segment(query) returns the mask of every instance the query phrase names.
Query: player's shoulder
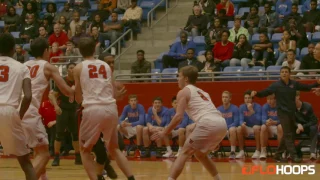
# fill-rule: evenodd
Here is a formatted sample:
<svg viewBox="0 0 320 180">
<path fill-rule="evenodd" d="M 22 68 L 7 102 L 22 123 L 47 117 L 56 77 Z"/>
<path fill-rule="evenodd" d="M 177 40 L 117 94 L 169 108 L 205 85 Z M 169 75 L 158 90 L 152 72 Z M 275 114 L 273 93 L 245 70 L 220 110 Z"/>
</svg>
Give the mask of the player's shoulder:
<svg viewBox="0 0 320 180">
<path fill-rule="evenodd" d="M 266 103 L 261 107 L 265 109 L 270 107 L 268 103 Z"/>
<path fill-rule="evenodd" d="M 150 113 L 151 112 L 152 114 L 152 110 L 153 106 L 152 106 L 148 108 L 148 113 Z"/>
<path fill-rule="evenodd" d="M 144 106 L 141 104 L 137 104 L 137 108 L 140 109 L 144 109 Z"/>
<path fill-rule="evenodd" d="M 217 108 L 219 111 L 223 109 L 223 105 L 218 106 Z"/>
<path fill-rule="evenodd" d="M 246 103 L 242 104 L 238 107 L 241 109 L 246 108 L 248 106 L 245 104 Z"/>
<path fill-rule="evenodd" d="M 231 104 L 230 107 L 237 110 L 239 109 L 238 106 L 237 106 L 233 104 Z"/>
<path fill-rule="evenodd" d="M 259 108 L 260 107 L 261 109 L 261 105 L 257 103 L 254 102 L 254 104 L 253 102 L 254 106 Z"/>
</svg>

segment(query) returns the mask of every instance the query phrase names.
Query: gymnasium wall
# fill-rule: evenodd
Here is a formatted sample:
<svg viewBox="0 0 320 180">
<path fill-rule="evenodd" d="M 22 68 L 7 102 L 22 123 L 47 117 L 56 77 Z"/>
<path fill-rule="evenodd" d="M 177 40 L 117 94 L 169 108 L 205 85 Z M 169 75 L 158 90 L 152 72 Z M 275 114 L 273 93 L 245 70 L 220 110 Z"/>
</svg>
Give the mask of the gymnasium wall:
<svg viewBox="0 0 320 180">
<path fill-rule="evenodd" d="M 210 94 L 212 100 L 217 107 L 221 105 L 221 93 L 226 90 L 231 92 L 233 94 L 232 99 L 232 103 L 238 106 L 244 102 L 243 97 L 244 92 L 249 89 L 258 91 L 263 89 L 269 86 L 273 81 L 251 81 L 241 82 L 237 81 L 227 82 L 220 82 L 198 82 L 197 86 Z M 154 97 L 158 96 L 162 97 L 164 102 L 164 106 L 171 108 L 171 98 L 176 95 L 179 90 L 177 82 L 168 83 L 135 83 L 125 84 L 127 91 L 127 95 L 131 94 L 136 94 L 138 97 L 138 102 L 145 106 L 146 111 L 152 105 L 152 101 Z M 301 100 L 308 102 L 312 104 L 317 117 L 320 117 L 320 97 L 310 92 L 301 92 Z M 120 115 L 124 106 L 128 104 L 128 97 L 126 96 L 124 99 L 118 102 L 118 109 Z M 266 98 L 255 98 L 254 101 L 262 105 L 266 102 Z M 316 81 L 311 81 L 301 81 L 302 83 L 306 83 L 310 84 Z"/>
</svg>

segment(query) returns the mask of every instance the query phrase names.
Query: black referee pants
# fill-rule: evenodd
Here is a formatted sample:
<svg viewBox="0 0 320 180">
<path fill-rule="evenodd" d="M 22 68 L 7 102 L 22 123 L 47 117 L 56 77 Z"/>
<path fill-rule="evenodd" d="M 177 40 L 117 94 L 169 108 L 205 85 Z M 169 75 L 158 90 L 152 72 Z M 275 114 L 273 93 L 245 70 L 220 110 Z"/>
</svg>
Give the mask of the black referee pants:
<svg viewBox="0 0 320 180">
<path fill-rule="evenodd" d="M 293 111 L 292 113 L 281 111 L 278 110 L 277 113 L 279 119 L 283 130 L 283 136 L 280 142 L 277 153 L 282 153 L 285 151 L 289 152 L 292 158 L 296 157 L 297 155 L 297 154 L 294 143 L 295 139 L 296 131 L 295 118 L 295 114 Z"/>
</svg>

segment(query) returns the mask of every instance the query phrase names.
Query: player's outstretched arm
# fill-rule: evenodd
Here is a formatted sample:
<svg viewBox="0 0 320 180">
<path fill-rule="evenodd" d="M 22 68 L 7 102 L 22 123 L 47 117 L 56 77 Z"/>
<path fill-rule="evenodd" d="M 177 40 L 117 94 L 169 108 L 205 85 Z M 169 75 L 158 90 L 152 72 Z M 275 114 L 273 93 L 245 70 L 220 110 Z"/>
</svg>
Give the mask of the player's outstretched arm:
<svg viewBox="0 0 320 180">
<path fill-rule="evenodd" d="M 21 105 L 19 114 L 21 119 L 22 119 L 24 115 L 28 109 L 30 104 L 32 100 L 32 96 L 31 83 L 31 79 L 29 78 L 25 78 L 23 81 L 23 91 L 24 95 Z"/>
<path fill-rule="evenodd" d="M 73 98 L 74 96 L 74 90 L 68 86 L 61 76 L 57 68 L 54 66 L 48 63 L 46 65 L 46 69 L 49 71 L 50 77 L 51 78 L 55 81 L 55 83 L 63 94 L 68 97 Z"/>
<path fill-rule="evenodd" d="M 80 73 L 82 70 L 82 63 L 80 63 L 74 68 L 73 72 L 75 83 L 75 98 L 76 102 L 80 104 L 81 102 L 82 104 L 83 99 L 81 86 L 80 81 Z"/>
</svg>

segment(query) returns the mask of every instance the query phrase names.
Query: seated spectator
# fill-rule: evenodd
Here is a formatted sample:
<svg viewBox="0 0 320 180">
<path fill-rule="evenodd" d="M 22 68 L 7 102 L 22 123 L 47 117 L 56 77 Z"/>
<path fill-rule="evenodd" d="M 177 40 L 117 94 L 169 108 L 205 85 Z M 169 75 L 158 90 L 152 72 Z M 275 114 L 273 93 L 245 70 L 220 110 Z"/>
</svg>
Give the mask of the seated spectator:
<svg viewBox="0 0 320 180">
<path fill-rule="evenodd" d="M 308 54 L 303 57 L 301 62 L 300 69 L 302 70 L 306 70 L 311 69 L 309 70 L 316 69 L 320 69 L 320 61 L 314 58 L 314 53 L 315 45 L 312 43 L 311 42 L 308 46 Z M 318 72 L 314 72 L 311 71 L 307 72 L 300 72 L 296 74 L 299 75 L 308 74 L 312 75 L 315 74 L 319 74 Z M 311 79 L 311 77 L 298 77 L 301 79 Z"/>
<path fill-rule="evenodd" d="M 65 23 L 69 23 L 71 20 L 72 14 L 73 16 L 73 11 L 70 10 L 70 5 L 67 1 L 64 5 L 64 7 L 61 12 L 58 12 L 55 16 L 53 21 L 54 23 L 58 23 L 58 22 L 60 19 L 62 15 L 65 19 Z"/>
<path fill-rule="evenodd" d="M 278 43 L 279 45 L 279 56 L 277 61 L 276 64 L 278 66 L 282 65 L 283 62 L 287 55 L 288 50 L 291 49 L 296 49 L 296 42 L 293 40 L 289 40 L 291 39 L 291 35 L 286 29 L 283 33 L 282 40 Z"/>
<path fill-rule="evenodd" d="M 113 8 L 114 10 L 117 6 L 117 0 L 100 0 L 100 4 L 103 5 L 103 10 L 108 11 L 109 11 L 110 15 L 113 11 Z"/>
<path fill-rule="evenodd" d="M 115 42 L 122 34 L 123 30 L 122 24 L 120 20 L 118 20 L 118 14 L 114 12 L 111 15 L 111 21 L 109 21 L 105 24 L 104 29 L 103 28 L 105 40 L 110 40 L 110 42 L 111 44 Z"/>
<path fill-rule="evenodd" d="M 26 19 L 25 23 L 22 25 L 20 33 L 20 38 L 21 38 L 23 43 L 30 43 L 30 40 L 35 39 L 37 36 L 38 38 L 38 25 L 35 21 L 35 19 L 34 15 L 31 14 L 27 16 Z"/>
<path fill-rule="evenodd" d="M 311 7 L 311 0 L 307 0 L 303 2 L 305 3 L 302 4 L 302 9 L 301 7 L 302 13 L 308 12 L 306 11 L 310 11 Z M 319 4 L 319 1 L 317 1 L 318 3 L 316 4 Z"/>
<path fill-rule="evenodd" d="M 46 13 L 44 14 L 44 18 L 48 20 L 51 25 L 57 13 L 57 8 L 55 3 L 49 2 L 46 7 Z"/>
<path fill-rule="evenodd" d="M 178 142 L 179 148 L 177 153 L 174 157 L 178 157 L 181 152 L 184 145 L 186 139 L 185 134 L 187 124 L 188 126 L 189 118 L 188 116 L 185 112 L 184 115 L 183 119 L 180 123 L 171 133 L 171 134 L 164 137 L 164 141 L 167 149 L 166 155 L 165 153 L 162 157 L 167 158 L 172 157 L 173 153 L 171 148 L 169 138 L 173 138 L 178 137 Z M 176 113 L 177 103 L 176 96 L 174 96 L 171 101 L 172 107 L 172 108 L 167 111 L 166 119 L 166 123 L 165 127 L 168 126 L 175 115 Z"/>
<path fill-rule="evenodd" d="M 23 50 L 21 45 L 16 45 L 15 52 L 16 53 L 14 53 L 12 58 L 20 62 L 21 63 L 23 63 L 29 60 L 29 56 L 28 52 L 27 52 L 24 50 Z"/>
<path fill-rule="evenodd" d="M 80 14 L 80 16 L 85 16 L 85 14 L 89 11 L 87 10 L 91 8 L 89 0 L 70 0 L 69 2 L 71 7 L 73 7 L 73 10 L 78 11 Z"/>
<path fill-rule="evenodd" d="M 259 27 L 257 30 L 252 30 L 255 32 L 263 33 L 267 33 L 272 34 L 274 30 L 278 25 L 279 23 L 278 18 L 278 14 L 274 11 L 271 10 L 271 4 L 268 2 L 267 1 L 264 5 L 264 14 L 260 16 Z"/>
<path fill-rule="evenodd" d="M 221 19 L 220 20 L 220 24 L 221 22 L 222 27 L 226 28 L 228 25 L 229 18 L 230 20 L 231 18 L 232 17 L 228 17 L 226 14 L 226 10 L 225 9 L 221 9 L 218 13 L 217 18 Z"/>
<path fill-rule="evenodd" d="M 45 27 L 45 28 L 49 35 L 51 35 L 53 32 L 53 25 L 51 21 L 47 18 L 44 18 L 42 22 L 41 26 Z"/>
<path fill-rule="evenodd" d="M 162 58 L 163 68 L 166 68 L 173 67 L 177 68 L 179 63 L 185 60 L 186 58 L 187 49 L 194 48 L 195 50 L 196 46 L 195 43 L 192 41 L 187 41 L 188 35 L 185 31 L 182 31 L 180 34 L 180 42 L 177 42 L 172 45 L 168 54 L 163 56 Z"/>
<path fill-rule="evenodd" d="M 198 71 L 201 71 L 203 68 L 203 64 L 196 59 L 195 56 L 195 50 L 191 48 L 187 50 L 186 56 L 186 60 L 179 63 L 179 64 L 178 68 L 181 69 L 183 67 L 190 65 L 197 67 Z"/>
<path fill-rule="evenodd" d="M 232 57 L 233 50 L 234 48 L 234 44 L 228 40 L 230 33 L 228 30 L 223 30 L 222 34 L 221 41 L 217 42 L 212 50 L 214 55 L 214 61 L 218 64 L 220 64 L 220 67 L 226 67 L 230 65 L 230 60 Z"/>
<path fill-rule="evenodd" d="M 236 158 L 243 158 L 244 156 L 244 138 L 247 137 L 254 135 L 256 143 L 256 149 L 252 157 L 254 159 L 256 159 L 260 157 L 260 137 L 261 115 L 261 106 L 258 104 L 253 102 L 253 98 L 251 96 L 251 91 L 249 90 L 245 92 L 244 97 L 244 104 L 240 105 L 239 110 L 239 126 L 237 129 L 237 135 L 239 143 L 240 152 L 237 154 Z"/>
<path fill-rule="evenodd" d="M 21 22 L 25 22 L 26 17 L 29 15 L 33 15 L 35 19 L 38 19 L 37 7 L 35 3 L 30 1 L 29 1 L 24 8 L 21 15 Z"/>
<path fill-rule="evenodd" d="M 20 27 L 20 17 L 17 13 L 16 15 L 16 11 L 14 7 L 9 7 L 7 11 L 7 13 L 8 14 L 4 15 L 3 19 L 5 24 L 4 31 L 7 32 L 14 32 L 18 31 L 19 25 Z"/>
<path fill-rule="evenodd" d="M 251 66 L 267 66 L 268 61 L 272 59 L 273 51 L 273 46 L 269 39 L 269 38 L 266 34 L 262 33 L 259 36 L 260 43 L 253 45 L 253 50 L 255 50 L 252 61 L 247 65 Z"/>
<path fill-rule="evenodd" d="M 232 104 L 231 103 L 232 94 L 230 92 L 226 91 L 225 90 L 222 94 L 222 105 L 217 108 L 221 113 L 223 118 L 225 118 L 227 125 L 228 131 L 227 136 L 229 140 L 231 145 L 231 149 L 229 157 L 229 159 L 234 159 L 236 158 L 235 151 L 236 153 L 237 134 L 237 128 L 239 124 L 239 110 L 237 106 Z"/>
<path fill-rule="evenodd" d="M 92 12 L 90 17 L 89 18 L 90 21 L 94 20 L 94 19 L 96 15 L 100 15 L 100 17 L 103 22 L 107 20 L 108 20 L 109 16 L 111 13 L 108 11 L 103 10 L 103 6 L 102 4 L 98 4 L 98 9 L 96 11 Z"/>
<path fill-rule="evenodd" d="M 258 8 L 256 6 L 252 6 L 250 9 L 250 12 L 245 21 L 244 26 L 247 30 L 248 28 L 248 32 L 252 35 L 256 33 L 257 33 L 257 29 L 259 25 L 259 22 L 260 18 L 258 14 Z"/>
<path fill-rule="evenodd" d="M 234 16 L 234 4 L 229 0 L 221 0 L 221 1 L 218 5 L 217 3 L 216 9 L 217 7 L 217 11 L 218 13 L 221 9 L 225 9 L 226 11 L 226 15 L 231 18 L 235 17 Z"/>
<path fill-rule="evenodd" d="M 207 28 L 208 20 L 207 16 L 201 14 L 201 11 L 200 6 L 197 5 L 193 7 L 193 14 L 195 15 L 190 15 L 187 22 L 185 28 L 184 26 L 184 30 L 190 33 L 193 37 L 198 36 L 199 36 L 203 33 L 205 33 Z"/>
<path fill-rule="evenodd" d="M 198 3 L 201 9 L 202 13 L 203 14 L 209 17 L 210 20 L 215 14 L 216 5 L 214 1 L 215 0 L 199 0 L 199 3 Z"/>
<path fill-rule="evenodd" d="M 297 134 L 305 134 L 309 135 L 311 141 L 310 152 L 310 160 L 315 160 L 317 159 L 316 155 L 317 151 L 318 129 L 318 120 L 315 114 L 311 105 L 312 104 L 310 104 L 306 102 L 302 102 L 300 99 L 300 94 L 299 90 L 296 94 L 296 110 L 295 114 L 296 120 L 295 124 L 297 128 L 296 131 Z"/>
<path fill-rule="evenodd" d="M 311 0 L 311 7 L 310 11 L 305 12 L 303 15 L 302 21 L 303 25 L 306 29 L 306 32 L 313 32 L 315 25 L 317 25 L 320 20 L 320 12 L 317 8 L 317 0 Z"/>
<path fill-rule="evenodd" d="M 60 61 L 60 58 L 56 58 L 59 56 L 63 56 L 63 52 L 60 48 L 59 50 L 59 44 L 58 42 L 54 42 L 52 45 L 51 50 L 49 56 L 49 62 L 52 63 L 56 63 Z"/>
<path fill-rule="evenodd" d="M 99 27 L 92 26 L 91 29 L 91 39 L 92 37 L 95 42 L 96 42 L 96 46 L 95 55 L 99 55 L 101 53 L 102 49 L 106 48 L 105 47 L 105 40 L 103 36 L 101 36 L 103 35 L 99 33 L 98 28 Z"/>
<path fill-rule="evenodd" d="M 204 55 L 206 59 L 204 63 L 203 61 L 203 67 L 201 71 L 202 72 L 207 72 L 220 71 L 220 65 L 219 63 L 217 67 L 214 61 L 213 55 L 211 50 L 206 50 L 206 51 Z"/>
<path fill-rule="evenodd" d="M 47 32 L 44 26 L 40 26 L 39 29 L 39 36 L 40 38 L 44 38 L 48 40 L 49 37 Z"/>
<path fill-rule="evenodd" d="M 287 25 L 290 19 L 295 19 L 295 20 L 299 25 L 302 19 L 302 17 L 301 17 L 299 12 L 298 14 L 298 5 L 294 3 L 293 5 L 292 3 L 291 13 L 284 17 L 286 18 L 283 19 L 282 26 L 286 27 L 284 26 L 288 26 Z M 283 29 L 285 29 L 284 27 Z"/>
<path fill-rule="evenodd" d="M 72 41 L 68 41 L 67 44 L 67 46 L 64 56 L 81 56 L 79 49 L 74 47 L 74 45 Z M 73 57 L 68 58 L 70 59 L 65 59 L 66 61 L 73 62 L 78 62 L 76 61 L 80 62 L 81 60 L 81 58 Z"/>
<path fill-rule="evenodd" d="M 136 40 L 137 38 L 137 33 L 138 33 L 137 29 L 139 28 L 139 24 L 141 20 L 143 11 L 141 7 L 137 6 L 137 0 L 131 0 L 131 7 L 126 10 L 122 19 L 123 25 L 129 27 L 133 32 L 133 39 Z"/>
<path fill-rule="evenodd" d="M 278 18 L 280 19 L 281 22 L 283 20 L 285 16 L 289 15 L 291 12 L 292 1 L 290 0 L 277 0 L 276 6 L 275 6 L 277 14 L 278 14 Z"/>
<path fill-rule="evenodd" d="M 148 60 L 147 62 L 144 56 L 145 54 L 146 53 L 142 50 L 138 50 L 137 53 L 137 59 L 136 61 L 132 63 L 131 68 L 131 74 L 149 73 L 151 73 L 151 64 Z M 142 76 L 136 76 L 136 78 L 140 78 Z"/>
<path fill-rule="evenodd" d="M 296 55 L 296 51 L 292 49 L 289 49 L 287 52 L 287 60 L 282 63 L 282 66 L 286 66 L 290 68 L 292 72 L 294 70 L 299 70 L 300 68 L 300 63 L 301 65 L 300 61 L 296 60 L 295 59 Z"/>
<path fill-rule="evenodd" d="M 114 10 L 114 12 L 118 12 L 116 13 L 121 14 L 125 13 L 126 9 L 128 9 L 130 6 L 130 2 L 131 4 L 130 0 L 117 0 L 117 6 Z"/>
<path fill-rule="evenodd" d="M 59 21 L 58 20 L 57 24 L 60 24 L 61 29 L 65 34 L 69 34 L 70 32 L 70 27 L 68 23 L 67 24 L 67 20 L 65 16 L 60 16 Z"/>
<path fill-rule="evenodd" d="M 61 28 L 60 24 L 55 24 L 54 27 L 54 32 L 51 36 L 50 34 L 48 41 L 50 46 L 55 42 L 59 42 L 57 43 L 61 46 L 58 48 L 63 50 L 66 49 L 66 44 L 69 40 L 67 34 L 61 30 Z"/>
<path fill-rule="evenodd" d="M 91 27 L 96 26 L 94 27 L 98 27 L 98 31 L 102 33 L 104 32 L 105 25 L 104 20 L 103 22 L 99 14 L 96 14 L 94 17 L 93 21 L 92 22 L 89 26 L 89 29 L 91 29 Z"/>
<path fill-rule="evenodd" d="M 145 113 L 144 106 L 140 104 L 138 104 L 138 100 L 137 95 L 131 94 L 133 95 L 129 95 L 128 100 L 129 100 L 128 105 L 125 106 L 119 119 L 120 123 L 118 127 L 119 132 L 128 139 L 132 138 L 132 137 L 136 136 L 138 149 L 137 147 L 135 154 L 135 157 L 140 157 L 140 150 L 141 152 L 143 145 L 142 147 L 143 138 L 142 134 L 145 121 Z"/>
<path fill-rule="evenodd" d="M 250 62 L 252 58 L 252 55 L 251 51 L 252 49 L 250 44 L 247 39 L 247 37 L 243 34 L 242 33 L 239 37 L 239 41 L 234 47 L 234 48 L 231 61 L 230 62 L 230 66 L 237 66 L 241 65 L 242 67 L 246 68 L 248 67 L 248 63 Z"/>
<path fill-rule="evenodd" d="M 288 25 L 285 30 L 288 30 L 286 31 L 290 32 L 291 38 L 291 40 L 295 40 L 297 45 L 295 46 L 298 48 L 302 49 L 303 47 L 307 47 L 308 43 L 308 40 L 305 29 L 303 26 L 297 26 L 297 22 L 293 19 L 290 19 Z"/>
<path fill-rule="evenodd" d="M 83 30 L 81 25 L 77 25 L 76 27 L 74 36 L 72 36 L 71 40 L 75 46 L 76 47 L 78 47 L 78 43 L 80 39 L 84 37 L 88 37 L 88 33 L 87 35 Z"/>
<path fill-rule="evenodd" d="M 141 156 L 143 158 L 147 158 L 151 156 L 149 147 L 150 145 L 150 137 L 155 133 L 159 131 L 163 130 L 166 124 L 165 117 L 167 114 L 168 109 L 162 105 L 163 102 L 161 97 L 157 97 L 153 99 L 153 106 L 151 106 L 148 110 L 148 116 L 146 122 L 147 126 L 143 128 L 143 140 L 144 144 L 145 152 L 146 153 Z M 156 152 L 156 157 L 162 157 L 161 151 L 160 149 L 162 146 L 162 139 L 157 139 L 159 140 L 156 140 L 157 147 Z"/>
<path fill-rule="evenodd" d="M 206 36 L 205 34 L 206 49 L 208 50 L 212 50 L 212 49 L 216 43 L 216 42 L 221 41 L 221 36 L 222 32 L 225 28 L 222 26 L 219 18 L 215 18 L 213 23 L 211 23 L 211 25 L 208 30 Z"/>
<path fill-rule="evenodd" d="M 268 138 L 277 136 L 278 143 L 280 144 L 281 138 L 282 140 L 283 132 L 282 127 L 278 118 L 277 113 L 276 102 L 275 95 L 273 94 L 268 96 L 267 97 L 267 103 L 263 105 L 262 110 L 262 117 L 261 136 L 261 150 L 260 159 L 265 159 L 267 156 L 267 152 L 266 148 L 268 144 Z"/>
<path fill-rule="evenodd" d="M 80 20 L 80 16 L 79 11 L 78 13 L 77 11 L 73 13 L 73 19 L 70 23 L 70 31 L 69 35 L 70 37 L 75 36 L 76 32 L 76 27 L 79 25 L 85 27 L 84 21 Z"/>
<path fill-rule="evenodd" d="M 241 26 L 241 19 L 239 18 L 235 18 L 234 22 L 234 26 L 233 28 L 228 31 L 230 31 L 230 35 L 228 39 L 230 41 L 234 43 L 237 43 L 238 41 L 239 36 L 242 34 L 244 34 L 247 38 L 248 40 L 250 36 L 247 29 Z"/>
</svg>

